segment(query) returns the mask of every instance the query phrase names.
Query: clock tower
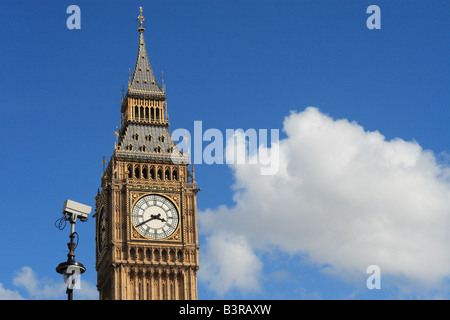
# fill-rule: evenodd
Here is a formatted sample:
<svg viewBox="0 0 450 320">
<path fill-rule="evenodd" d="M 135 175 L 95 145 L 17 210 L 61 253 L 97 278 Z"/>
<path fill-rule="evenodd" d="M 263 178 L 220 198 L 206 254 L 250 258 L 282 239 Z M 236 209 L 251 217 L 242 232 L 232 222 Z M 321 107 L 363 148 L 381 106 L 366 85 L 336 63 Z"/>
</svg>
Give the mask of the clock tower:
<svg viewBox="0 0 450 320">
<path fill-rule="evenodd" d="M 137 59 L 133 74 L 128 83 L 128 89 L 121 101 L 121 124 L 116 133 L 116 146 L 102 176 L 101 187 L 96 197 L 95 215 L 96 221 L 96 257 L 97 285 L 100 299 L 109 300 L 160 300 L 197 299 L 197 272 L 199 268 L 198 251 L 199 253 L 196 196 L 199 190 L 196 186 L 193 165 L 190 171 L 188 156 L 180 151 L 172 140 L 169 128 L 165 88 L 160 86 L 155 77 L 148 58 L 144 37 L 144 18 L 140 7 L 138 34 L 139 38 Z"/>
</svg>

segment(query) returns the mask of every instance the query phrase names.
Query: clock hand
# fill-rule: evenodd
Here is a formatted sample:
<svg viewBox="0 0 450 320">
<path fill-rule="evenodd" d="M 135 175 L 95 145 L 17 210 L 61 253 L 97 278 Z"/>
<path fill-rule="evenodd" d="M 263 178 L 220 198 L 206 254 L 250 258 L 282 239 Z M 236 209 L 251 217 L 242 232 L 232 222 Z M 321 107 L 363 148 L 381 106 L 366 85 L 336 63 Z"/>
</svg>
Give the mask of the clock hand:
<svg viewBox="0 0 450 320">
<path fill-rule="evenodd" d="M 158 218 L 154 215 L 150 215 L 152 216 L 148 219 L 144 221 L 137 225 L 135 226 L 138 227 L 154 219 L 156 219 Z"/>
<path fill-rule="evenodd" d="M 152 214 L 149 219 L 146 220 L 135 226 L 138 227 L 154 219 L 157 219 L 163 222 L 166 222 L 166 220 L 160 217 L 162 215 L 160 214 L 154 215 Z"/>
<path fill-rule="evenodd" d="M 152 218 L 149 219 L 144 221 L 137 225 L 135 226 L 138 227 L 146 223 L 152 219 Z"/>
<path fill-rule="evenodd" d="M 155 219 L 157 219 L 163 222 L 165 222 L 167 221 L 163 218 L 161 218 L 161 214 L 157 214 L 155 217 Z"/>
</svg>

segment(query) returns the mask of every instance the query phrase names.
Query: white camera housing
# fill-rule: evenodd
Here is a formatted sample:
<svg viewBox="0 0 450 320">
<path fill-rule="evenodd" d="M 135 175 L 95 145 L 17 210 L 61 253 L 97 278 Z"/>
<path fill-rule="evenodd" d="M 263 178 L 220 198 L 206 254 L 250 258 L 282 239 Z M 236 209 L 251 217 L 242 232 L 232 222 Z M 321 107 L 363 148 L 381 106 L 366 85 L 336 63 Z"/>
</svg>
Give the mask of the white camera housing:
<svg viewBox="0 0 450 320">
<path fill-rule="evenodd" d="M 63 210 L 63 214 L 70 217 L 71 220 L 76 221 L 77 217 L 82 221 L 86 221 L 88 216 L 90 213 L 92 208 L 89 206 L 70 200 L 66 200 L 64 203 Z"/>
</svg>

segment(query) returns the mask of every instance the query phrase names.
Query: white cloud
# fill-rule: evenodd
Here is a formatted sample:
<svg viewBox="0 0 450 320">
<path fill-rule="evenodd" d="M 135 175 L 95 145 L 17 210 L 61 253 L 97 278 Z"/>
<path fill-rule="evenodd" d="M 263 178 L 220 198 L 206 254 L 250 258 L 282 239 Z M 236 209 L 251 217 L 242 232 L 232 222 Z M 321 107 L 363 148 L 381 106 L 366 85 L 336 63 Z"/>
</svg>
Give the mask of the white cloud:
<svg viewBox="0 0 450 320">
<path fill-rule="evenodd" d="M 66 290 L 66 284 L 63 282 L 62 275 L 59 282 L 52 279 L 40 278 L 29 266 L 24 266 L 14 274 L 13 285 L 18 288 L 14 290 L 5 289 L 0 282 L 0 300 L 7 300 L 36 299 L 38 300 L 51 299 L 67 299 Z M 83 280 L 82 276 L 80 276 L 81 282 L 80 289 L 74 289 L 74 296 L 76 295 L 75 299 L 83 300 L 94 299 L 98 299 L 98 294 L 94 284 L 93 286 L 90 282 Z M 18 293 L 24 289 L 24 293 Z"/>
<path fill-rule="evenodd" d="M 231 208 L 221 207 L 199 213 L 199 222 L 203 233 L 212 235 L 211 240 L 217 232 L 245 236 L 248 244 L 247 250 L 257 259 L 256 253 L 268 245 L 275 246 L 288 253 L 308 255 L 311 263 L 328 266 L 327 272 L 350 276 L 364 274 L 367 266 L 375 264 L 380 266 L 384 279 L 403 279 L 397 287 L 424 286 L 435 287 L 450 275 L 450 167 L 437 163 L 432 152 L 423 150 L 418 143 L 395 139 L 388 141 L 378 132 L 369 132 L 354 122 L 332 119 L 315 108 L 309 107 L 303 112 L 293 113 L 284 120 L 284 127 L 287 137 L 274 146 L 279 154 L 279 169 L 276 174 L 267 176 L 261 175 L 259 165 L 232 165 L 236 182 L 234 198 L 235 206 Z M 216 242 L 208 242 L 209 251 L 215 251 Z M 211 255 L 207 254 L 203 259 L 209 259 Z"/>
<path fill-rule="evenodd" d="M 0 300 L 21 300 L 25 299 L 20 295 L 20 293 L 14 290 L 5 289 L 3 286 L 4 285 L 0 283 Z"/>
<path fill-rule="evenodd" d="M 60 293 L 65 293 L 65 285 L 62 281 L 57 283 L 53 281 L 45 280 L 47 281 L 39 280 L 35 272 L 29 267 L 25 266 L 20 269 L 16 274 L 13 280 L 13 284 L 17 287 L 25 289 L 29 296 L 33 299 L 44 299 L 55 298 L 62 295 Z"/>
<path fill-rule="evenodd" d="M 262 264 L 249 245 L 243 236 L 233 236 L 226 234 L 217 233 L 207 239 L 207 246 L 201 256 L 202 271 L 199 275 L 200 281 L 206 281 L 209 287 L 220 295 L 224 294 L 231 289 L 235 288 L 245 292 L 250 291 L 257 291 L 260 289 L 259 284 L 259 279 L 261 272 Z"/>
</svg>

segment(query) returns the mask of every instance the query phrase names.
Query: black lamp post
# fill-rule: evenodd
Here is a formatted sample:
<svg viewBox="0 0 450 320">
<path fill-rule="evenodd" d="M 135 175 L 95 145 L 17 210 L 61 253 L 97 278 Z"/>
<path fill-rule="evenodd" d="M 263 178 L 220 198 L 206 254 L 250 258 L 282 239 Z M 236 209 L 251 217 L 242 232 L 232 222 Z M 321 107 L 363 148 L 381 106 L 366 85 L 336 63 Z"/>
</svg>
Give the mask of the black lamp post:
<svg viewBox="0 0 450 320">
<path fill-rule="evenodd" d="M 69 251 L 67 255 L 68 258 L 66 262 L 60 263 L 56 268 L 56 272 L 63 275 L 67 288 L 66 292 L 68 296 L 68 300 L 73 300 L 73 288 L 78 280 L 78 276 L 86 271 L 86 269 L 83 264 L 75 261 L 75 255 L 74 251 L 77 245 L 74 243 L 75 233 L 75 223 L 78 216 L 81 221 L 86 221 L 87 217 L 91 210 L 91 207 L 69 200 L 64 203 L 63 211 L 64 217 L 63 216 L 64 221 L 69 221 L 71 225 L 70 240 L 67 244 Z"/>
</svg>

